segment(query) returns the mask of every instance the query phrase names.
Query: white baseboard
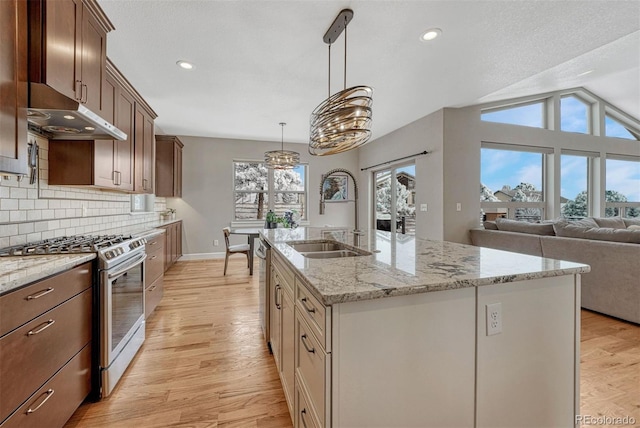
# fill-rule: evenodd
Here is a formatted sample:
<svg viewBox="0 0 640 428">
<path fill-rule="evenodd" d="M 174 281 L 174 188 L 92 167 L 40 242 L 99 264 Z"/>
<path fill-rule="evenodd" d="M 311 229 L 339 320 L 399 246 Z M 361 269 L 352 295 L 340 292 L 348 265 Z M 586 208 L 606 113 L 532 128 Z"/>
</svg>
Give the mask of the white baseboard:
<svg viewBox="0 0 640 428">
<path fill-rule="evenodd" d="M 201 253 L 185 254 L 180 257 L 180 261 L 202 260 L 215 259 L 224 259 L 225 255 L 225 252 L 219 252 L 215 253 Z"/>
</svg>

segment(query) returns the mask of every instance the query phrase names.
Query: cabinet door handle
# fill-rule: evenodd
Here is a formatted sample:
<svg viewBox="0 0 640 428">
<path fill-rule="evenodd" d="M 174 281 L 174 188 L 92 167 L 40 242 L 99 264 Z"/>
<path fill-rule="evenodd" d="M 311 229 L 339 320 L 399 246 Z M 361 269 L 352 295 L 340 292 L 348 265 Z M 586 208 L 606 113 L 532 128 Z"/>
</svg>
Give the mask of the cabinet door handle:
<svg viewBox="0 0 640 428">
<path fill-rule="evenodd" d="M 276 285 L 274 292 L 274 294 L 275 304 L 277 309 L 281 309 L 281 306 L 279 302 L 278 301 L 278 296 L 280 288 L 281 288 L 280 285 Z"/>
<path fill-rule="evenodd" d="M 147 190 L 147 185 L 148 181 L 147 179 L 143 179 L 143 190 Z"/>
<path fill-rule="evenodd" d="M 307 425 L 305 419 L 306 412 L 306 408 L 303 408 L 300 413 L 301 414 L 301 418 L 302 424 L 304 428 L 307 428 Z"/>
<path fill-rule="evenodd" d="M 34 330 L 30 330 L 27 334 L 27 336 L 32 336 L 38 334 L 54 324 L 56 320 L 49 319 L 49 320 L 40 325 L 38 329 Z"/>
<path fill-rule="evenodd" d="M 305 310 L 310 313 L 315 313 L 316 311 L 317 310 L 313 307 L 309 307 L 307 303 L 308 299 L 305 297 L 301 299 L 301 303 Z"/>
<path fill-rule="evenodd" d="M 313 347 L 309 347 L 309 346 L 306 341 L 307 337 L 306 333 L 301 336 L 301 341 L 308 353 L 315 353 L 315 349 Z"/>
<path fill-rule="evenodd" d="M 82 84 L 81 87 L 81 102 L 83 103 L 87 103 L 88 95 L 88 88 L 86 84 Z"/>
<path fill-rule="evenodd" d="M 46 395 L 43 401 L 33 409 L 29 408 L 26 413 L 27 415 L 31 414 L 35 412 L 47 402 L 53 395 L 55 391 L 53 389 L 49 389 L 42 394 Z"/>
<path fill-rule="evenodd" d="M 48 289 L 42 290 L 32 295 L 27 296 L 25 299 L 26 300 L 33 300 L 41 297 L 54 291 L 54 289 L 55 288 L 51 287 L 46 288 Z"/>
<path fill-rule="evenodd" d="M 82 83 L 80 80 L 76 80 L 75 82 L 75 86 L 74 90 L 75 94 L 75 99 L 81 102 L 82 102 Z"/>
</svg>

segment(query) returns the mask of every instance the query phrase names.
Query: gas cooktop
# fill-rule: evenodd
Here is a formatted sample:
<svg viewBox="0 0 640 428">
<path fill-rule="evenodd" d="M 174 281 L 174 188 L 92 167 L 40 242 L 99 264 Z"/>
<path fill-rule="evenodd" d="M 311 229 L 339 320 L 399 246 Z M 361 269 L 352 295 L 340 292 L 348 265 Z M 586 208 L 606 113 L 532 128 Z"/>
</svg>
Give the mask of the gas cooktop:
<svg viewBox="0 0 640 428">
<path fill-rule="evenodd" d="M 0 249 L 0 257 L 5 256 L 24 256 L 37 255 L 68 254 L 97 252 L 134 239 L 131 235 L 96 235 L 94 236 L 68 236 L 55 238 L 8 247 Z"/>
</svg>

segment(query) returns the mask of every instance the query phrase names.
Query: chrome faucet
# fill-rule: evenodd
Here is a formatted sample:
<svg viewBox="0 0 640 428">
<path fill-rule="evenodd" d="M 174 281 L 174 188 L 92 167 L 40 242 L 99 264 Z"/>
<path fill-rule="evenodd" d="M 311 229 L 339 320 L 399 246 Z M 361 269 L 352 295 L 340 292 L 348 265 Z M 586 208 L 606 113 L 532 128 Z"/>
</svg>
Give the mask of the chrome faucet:
<svg viewBox="0 0 640 428">
<path fill-rule="evenodd" d="M 358 203 L 358 186 L 357 181 L 354 175 L 349 171 L 345 169 L 341 168 L 335 168 L 322 175 L 319 188 L 320 194 L 319 214 L 323 215 L 325 211 L 325 205 L 323 189 L 323 185 L 326 179 L 334 174 L 339 173 L 343 173 L 349 175 L 353 181 L 354 185 L 355 220 L 355 229 L 353 230 L 354 238 L 354 245 L 359 246 L 360 241 L 360 237 L 363 233 L 359 228 Z"/>
</svg>

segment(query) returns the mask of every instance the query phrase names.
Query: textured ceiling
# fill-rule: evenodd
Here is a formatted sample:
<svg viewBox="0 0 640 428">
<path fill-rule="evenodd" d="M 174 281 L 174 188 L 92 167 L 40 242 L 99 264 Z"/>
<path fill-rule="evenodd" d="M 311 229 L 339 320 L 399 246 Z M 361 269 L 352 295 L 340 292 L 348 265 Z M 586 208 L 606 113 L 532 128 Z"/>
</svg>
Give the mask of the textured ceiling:
<svg viewBox="0 0 640 428">
<path fill-rule="evenodd" d="M 327 46 L 321 38 L 340 10 L 349 6 L 355 12 L 348 30 L 347 87 L 362 84 L 374 87 L 373 135 L 375 139 L 443 107 L 456 107 L 579 86 L 585 87 L 640 120 L 640 1 L 468 1 L 446 0 L 424 1 L 352 1 L 310 0 L 284 1 L 146 0 L 98 0 L 117 29 L 108 35 L 108 55 L 159 115 L 156 124 L 168 134 L 280 141 L 280 122 L 287 122 L 284 141 L 307 143 L 309 114 L 327 95 Z M 343 37 L 332 46 L 332 93 L 342 89 Z M 419 42 L 420 33 L 431 27 L 442 28 L 442 36 L 430 43 Z M 174 64 L 181 59 L 192 61 L 197 68 L 187 72 Z M 576 76 L 593 68 L 594 72 L 580 78 Z"/>
</svg>

